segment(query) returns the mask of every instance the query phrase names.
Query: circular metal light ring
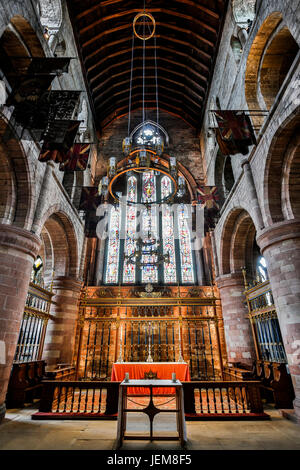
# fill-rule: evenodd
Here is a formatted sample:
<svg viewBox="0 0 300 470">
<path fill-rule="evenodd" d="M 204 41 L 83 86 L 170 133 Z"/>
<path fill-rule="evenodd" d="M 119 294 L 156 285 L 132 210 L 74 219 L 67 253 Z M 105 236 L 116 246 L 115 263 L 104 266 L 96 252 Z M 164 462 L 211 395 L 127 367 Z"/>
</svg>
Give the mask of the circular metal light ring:
<svg viewBox="0 0 300 470">
<path fill-rule="evenodd" d="M 153 37 L 155 33 L 156 25 L 154 17 L 150 14 L 150 13 L 142 12 L 136 15 L 133 22 L 133 29 L 135 36 L 144 41 L 149 39 Z M 144 36 L 139 35 L 136 30 L 136 23 L 140 17 L 141 19 L 142 17 L 146 17 L 150 19 L 152 23 L 153 27 L 153 31 L 148 35 L 143 37 Z"/>
<path fill-rule="evenodd" d="M 152 202 L 135 202 L 133 201 L 127 202 L 123 205 L 134 205 L 141 204 L 148 205 L 166 203 L 172 199 L 176 194 L 178 190 L 178 185 L 176 179 L 166 171 L 160 168 L 142 167 L 130 167 L 123 169 L 115 175 L 109 183 L 108 190 L 110 194 L 117 203 L 123 204 L 120 200 L 114 193 L 112 189 L 113 185 L 118 178 L 127 172 L 140 170 L 147 171 L 157 171 L 168 176 L 172 180 L 174 184 L 174 188 L 173 192 L 167 197 L 160 200 L 156 200 Z"/>
</svg>

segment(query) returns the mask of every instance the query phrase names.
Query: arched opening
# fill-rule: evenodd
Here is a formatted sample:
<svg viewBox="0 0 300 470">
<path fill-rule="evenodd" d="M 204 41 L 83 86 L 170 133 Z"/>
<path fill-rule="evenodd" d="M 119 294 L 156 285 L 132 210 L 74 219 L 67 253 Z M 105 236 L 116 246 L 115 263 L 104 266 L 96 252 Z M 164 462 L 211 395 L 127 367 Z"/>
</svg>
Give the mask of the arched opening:
<svg viewBox="0 0 300 470">
<path fill-rule="evenodd" d="M 292 64 L 298 52 L 299 48 L 287 27 L 283 27 L 275 36 L 272 40 L 265 53 L 264 54 L 260 70 L 260 87 L 263 98 L 267 108 L 270 109 L 275 100 L 277 95 Z"/>
<path fill-rule="evenodd" d="M 27 20 L 20 16 L 16 16 L 11 18 L 10 22 L 3 33 L 0 39 L 0 53 L 1 69 L 3 77 L 10 88 L 14 86 L 17 79 L 18 72 L 26 73 L 27 69 L 31 62 L 25 58 L 34 57 L 44 57 L 44 52 L 40 42 L 35 32 Z"/>
<path fill-rule="evenodd" d="M 299 112 L 295 115 L 289 117 L 276 133 L 271 143 L 267 159 L 266 166 L 264 184 L 264 208 L 268 225 L 288 219 L 299 217 L 300 213 L 299 204 L 299 136 L 300 116 Z"/>
<path fill-rule="evenodd" d="M 285 214 L 286 218 L 300 218 L 300 131 L 299 127 L 295 133 L 291 140 L 284 170 L 284 175 L 282 189 L 282 194 L 283 210 Z"/>
<path fill-rule="evenodd" d="M 62 211 L 57 211 L 49 216 L 45 222 L 41 231 L 41 235 L 43 242 L 43 251 L 39 254 L 43 257 L 45 284 L 49 285 L 54 273 L 54 277 L 67 276 L 76 278 L 78 273 L 78 246 L 74 228 L 68 217 Z"/>
<path fill-rule="evenodd" d="M 222 234 L 220 267 L 222 274 L 239 273 L 244 266 L 252 279 L 255 275 L 255 267 L 257 252 L 257 246 L 255 240 L 256 230 L 250 214 L 243 209 L 239 209 L 237 208 L 230 213 L 225 223 Z"/>
<path fill-rule="evenodd" d="M 215 171 L 214 175 L 215 183 L 218 189 L 219 200 L 218 203 L 222 206 L 226 198 L 230 192 L 234 184 L 234 176 L 232 168 L 231 160 L 231 156 L 225 156 L 218 152 L 215 162 Z"/>
<path fill-rule="evenodd" d="M 18 139 L 10 125 L 5 118 L 0 118 L 0 211 L 0 221 L 3 223 L 9 223 L 23 228 L 27 228 L 32 206 L 32 187 L 30 183 L 30 178 L 28 164 L 26 157 Z"/>
<path fill-rule="evenodd" d="M 262 56 L 269 39 L 276 28 L 282 20 L 282 14 L 279 12 L 274 12 L 267 17 L 261 26 L 252 44 L 247 60 L 245 78 L 245 95 L 249 110 L 254 110 L 265 109 L 265 104 L 261 96 L 258 88 L 259 82 L 259 72 Z M 252 116 L 251 118 L 255 127 L 260 128 L 264 121 L 264 117 L 258 116 Z"/>
</svg>

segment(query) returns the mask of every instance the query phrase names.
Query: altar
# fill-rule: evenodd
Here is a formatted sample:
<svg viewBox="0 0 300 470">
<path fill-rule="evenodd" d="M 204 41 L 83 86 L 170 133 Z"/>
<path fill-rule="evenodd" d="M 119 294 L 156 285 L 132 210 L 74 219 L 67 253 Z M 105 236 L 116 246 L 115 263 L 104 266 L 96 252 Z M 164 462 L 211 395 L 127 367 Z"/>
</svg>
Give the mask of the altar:
<svg viewBox="0 0 300 470">
<path fill-rule="evenodd" d="M 125 377 L 125 373 L 128 372 L 130 380 L 132 379 L 137 380 L 143 380 L 150 374 L 151 378 L 155 378 L 157 380 L 172 380 L 172 373 L 176 373 L 176 378 L 181 381 L 190 381 L 190 375 L 188 363 L 176 362 L 123 362 L 121 363 L 114 363 L 112 368 L 111 381 L 117 381 L 122 382 Z M 175 388 L 154 388 L 154 395 L 170 395 L 175 393 Z M 143 388 L 137 387 L 128 389 L 128 395 L 144 395 L 148 393 Z"/>
</svg>

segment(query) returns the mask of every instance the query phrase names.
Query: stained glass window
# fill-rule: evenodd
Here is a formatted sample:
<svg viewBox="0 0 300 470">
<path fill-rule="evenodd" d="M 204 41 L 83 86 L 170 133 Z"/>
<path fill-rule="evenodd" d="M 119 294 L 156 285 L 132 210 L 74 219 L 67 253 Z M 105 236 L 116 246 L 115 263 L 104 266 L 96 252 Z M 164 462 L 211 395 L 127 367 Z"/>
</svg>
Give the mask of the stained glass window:
<svg viewBox="0 0 300 470">
<path fill-rule="evenodd" d="M 149 251 L 157 249 L 157 244 L 150 244 L 158 237 L 157 228 L 157 217 L 156 208 L 153 206 L 147 206 L 143 211 L 143 231 L 145 235 L 144 241 L 148 244 L 145 248 L 145 250 Z M 142 184 L 142 202 L 144 203 L 156 201 L 156 179 L 153 171 L 143 173 Z M 142 266 L 142 282 L 147 283 L 154 283 L 158 282 L 158 271 L 157 266 L 152 265 L 157 261 L 157 256 L 149 254 L 150 255 L 142 255 L 142 263 L 148 263 L 150 265 Z"/>
<path fill-rule="evenodd" d="M 120 281 L 125 284 L 144 283 L 154 283 L 176 284 L 179 279 L 182 284 L 195 284 L 195 270 L 191 238 L 188 221 L 188 207 L 183 204 L 179 205 L 179 212 L 174 216 L 172 205 L 162 204 L 160 214 L 156 204 L 144 204 L 160 199 L 165 199 L 172 191 L 172 182 L 168 176 L 161 176 L 150 170 L 143 173 L 131 174 L 127 179 L 127 199 L 130 204 L 111 207 L 109 219 L 109 236 L 107 242 L 106 269 L 103 281 L 108 284 L 116 284 Z M 143 254 L 140 259 L 146 266 L 139 267 L 135 264 L 127 262 L 126 256 L 132 255 L 137 248 L 137 237 L 141 237 L 143 243 L 141 247 L 144 252 L 148 250 L 149 254 Z M 151 250 L 156 250 L 160 248 L 163 254 L 169 254 L 169 262 L 165 262 L 155 265 L 157 254 L 150 254 Z M 177 245 L 179 249 L 178 257 L 176 253 Z M 143 203 L 142 207 L 135 203 Z M 158 240 L 162 242 L 158 248 Z M 124 242 L 120 240 L 124 235 Z M 178 227 L 178 233 L 175 238 Z"/>
<path fill-rule="evenodd" d="M 124 250 L 124 255 L 126 256 L 132 255 L 136 247 L 135 237 L 136 233 L 136 205 L 132 204 L 133 205 L 127 205 L 126 212 L 126 234 Z M 137 202 L 137 181 L 136 177 L 132 176 L 128 178 L 127 185 L 127 202 Z M 135 265 L 127 262 L 125 258 L 123 269 L 123 283 L 134 283 L 135 279 Z"/>
<path fill-rule="evenodd" d="M 120 250 L 120 233 L 121 215 L 121 211 L 119 206 L 112 206 L 110 211 L 109 232 L 109 236 L 107 252 L 108 254 L 107 258 L 106 275 L 106 283 L 117 283 L 118 281 L 119 260 Z"/>
<path fill-rule="evenodd" d="M 188 214 L 187 207 L 182 203 L 179 208 L 178 218 L 179 238 L 180 249 L 181 271 L 182 283 L 194 283 L 194 272 L 192 251 L 190 233 L 187 220 Z"/>
<path fill-rule="evenodd" d="M 174 232 L 174 228 L 173 215 L 171 207 L 169 204 L 163 204 L 162 211 L 162 226 L 163 248 L 163 254 L 169 254 L 169 263 L 164 262 L 164 283 L 176 283 L 176 260 L 175 255 Z M 170 178 L 164 175 L 161 182 L 161 195 L 162 199 L 166 198 L 172 191 L 172 184 Z"/>
</svg>

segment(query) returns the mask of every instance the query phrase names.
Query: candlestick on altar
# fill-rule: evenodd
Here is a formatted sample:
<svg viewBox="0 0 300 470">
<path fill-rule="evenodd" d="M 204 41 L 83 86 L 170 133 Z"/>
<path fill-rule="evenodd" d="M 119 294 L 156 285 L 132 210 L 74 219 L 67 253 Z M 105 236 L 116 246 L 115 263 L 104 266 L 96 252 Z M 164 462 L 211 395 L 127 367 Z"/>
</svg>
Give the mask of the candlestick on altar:
<svg viewBox="0 0 300 470">
<path fill-rule="evenodd" d="M 183 356 L 182 355 L 181 342 L 181 338 L 180 323 L 179 326 L 179 357 L 178 362 L 180 362 L 180 363 L 184 362 Z"/>
<path fill-rule="evenodd" d="M 122 363 L 123 361 L 123 343 L 122 339 L 123 329 L 122 330 L 123 325 L 121 325 L 120 330 L 120 346 L 119 357 L 117 361 L 117 363 Z"/>
<path fill-rule="evenodd" d="M 153 359 L 151 355 L 151 324 L 149 321 L 149 332 L 148 339 L 149 337 L 148 346 L 148 355 L 147 362 L 153 362 Z"/>
</svg>

